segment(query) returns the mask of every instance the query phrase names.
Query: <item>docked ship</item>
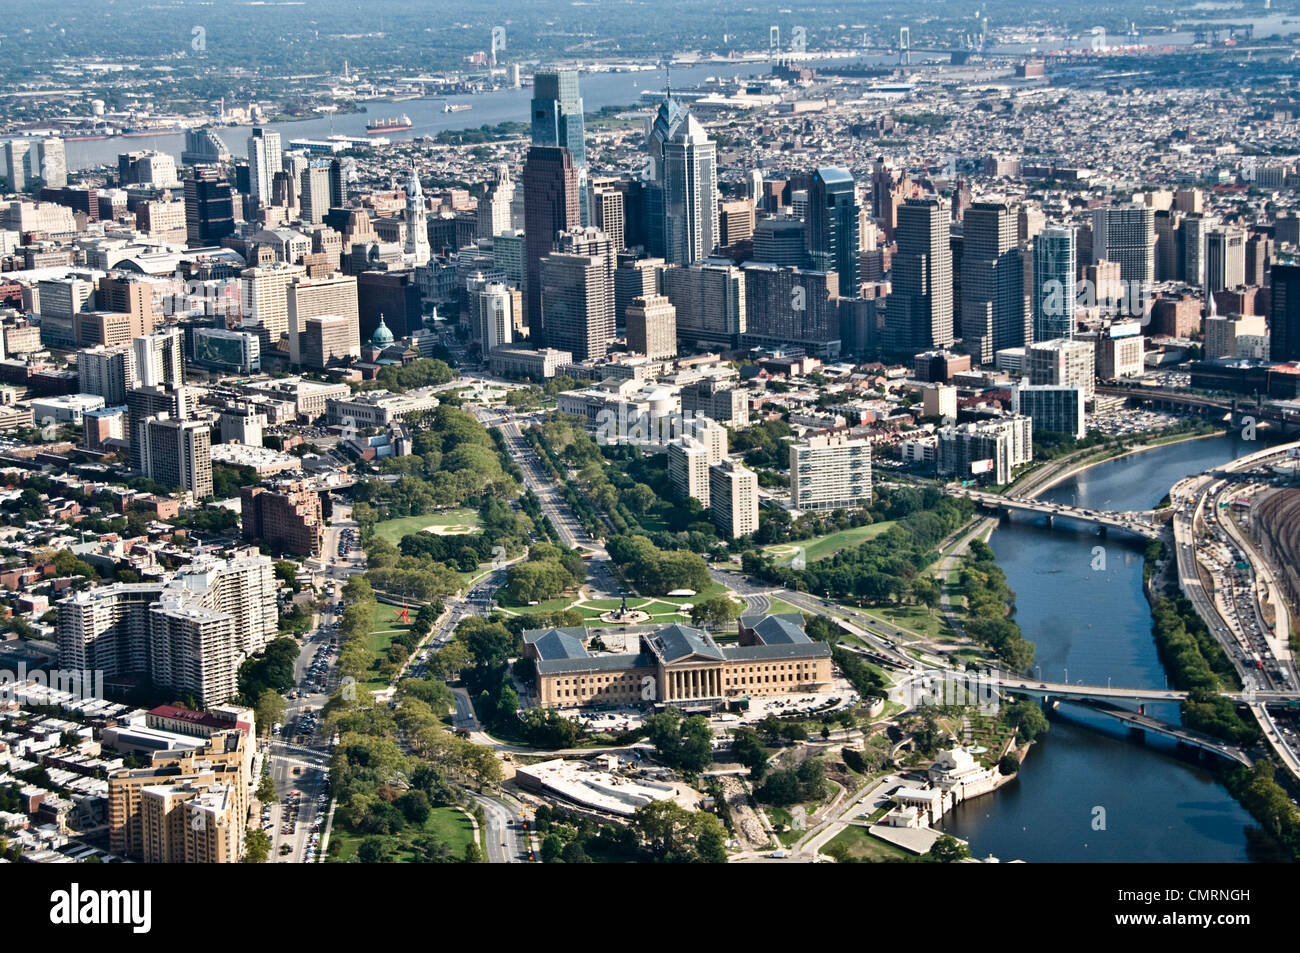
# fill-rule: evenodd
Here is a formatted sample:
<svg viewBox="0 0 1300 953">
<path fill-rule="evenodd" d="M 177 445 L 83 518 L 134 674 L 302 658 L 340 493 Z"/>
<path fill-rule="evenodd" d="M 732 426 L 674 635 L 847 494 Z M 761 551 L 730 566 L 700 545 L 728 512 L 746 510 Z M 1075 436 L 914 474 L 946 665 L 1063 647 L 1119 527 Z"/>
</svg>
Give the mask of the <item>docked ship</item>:
<svg viewBox="0 0 1300 953">
<path fill-rule="evenodd" d="M 466 111 L 472 109 L 472 104 L 452 104 L 448 103 L 444 105 L 444 113 L 452 113 Z"/>
<path fill-rule="evenodd" d="M 184 127 L 175 126 L 171 127 L 132 127 L 124 128 L 120 134 L 123 137 L 139 137 L 163 135 L 180 134 L 187 131 Z"/>
<path fill-rule="evenodd" d="M 412 129 L 412 122 L 407 114 L 403 114 L 399 117 L 379 119 L 367 123 L 366 130 L 368 135 L 376 135 Z"/>
</svg>

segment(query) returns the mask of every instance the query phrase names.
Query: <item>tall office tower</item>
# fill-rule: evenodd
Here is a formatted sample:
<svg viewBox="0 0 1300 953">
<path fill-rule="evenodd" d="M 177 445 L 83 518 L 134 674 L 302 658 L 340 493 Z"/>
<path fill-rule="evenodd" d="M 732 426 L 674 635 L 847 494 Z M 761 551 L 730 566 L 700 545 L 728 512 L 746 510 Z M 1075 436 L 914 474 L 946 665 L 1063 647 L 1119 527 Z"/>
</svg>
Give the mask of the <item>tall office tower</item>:
<svg viewBox="0 0 1300 953">
<path fill-rule="evenodd" d="M 197 165 L 225 163 L 231 161 L 231 155 L 226 145 L 214 129 L 204 127 L 186 130 L 185 143 L 181 156 L 182 165 Z"/>
<path fill-rule="evenodd" d="M 126 404 L 128 409 L 126 429 L 131 451 L 131 464 L 133 471 L 144 473 L 144 450 L 147 438 L 146 425 L 148 420 L 162 414 L 174 419 L 187 419 L 197 407 L 197 391 L 182 386 L 172 387 L 154 385 L 137 387 L 127 392 Z"/>
<path fill-rule="evenodd" d="M 366 271 L 356 276 L 356 307 L 359 318 L 359 340 L 363 343 L 370 340 L 380 324 L 381 314 L 384 323 L 396 338 L 405 338 L 423 326 L 422 306 L 419 284 L 413 271 Z M 342 309 L 322 313 L 351 313 L 346 304 L 333 306 Z"/>
<path fill-rule="evenodd" d="M 750 262 L 744 265 L 746 321 L 743 341 L 756 346 L 801 346 L 810 353 L 825 357 L 838 357 L 840 350 L 840 330 L 837 274 L 763 264 Z"/>
<path fill-rule="evenodd" d="M 579 89 L 579 73 L 575 70 L 539 71 L 534 76 L 531 129 L 533 146 L 568 148 L 571 154 L 578 184 L 579 224 L 587 226 L 587 172 L 583 104 Z"/>
<path fill-rule="evenodd" d="M 296 277 L 285 286 L 285 319 L 289 345 L 289 358 L 291 366 L 297 366 L 304 361 L 301 337 L 309 317 L 337 316 L 346 322 L 342 350 L 346 353 L 359 352 L 361 342 L 358 303 L 358 277 L 337 274 L 326 278 Z"/>
<path fill-rule="evenodd" d="M 795 189 L 791 191 L 790 208 L 790 213 L 793 217 L 806 222 L 808 216 L 809 194 L 807 189 Z"/>
<path fill-rule="evenodd" d="M 250 182 L 250 193 L 256 202 L 263 205 L 273 204 L 272 188 L 275 174 L 283 171 L 283 159 L 280 133 L 255 127 L 247 141 Z"/>
<path fill-rule="evenodd" d="M 181 328 L 173 326 L 157 330 L 153 333 L 134 338 L 133 342 L 135 373 L 140 386 L 172 388 L 184 384 L 183 362 L 184 336 Z"/>
<path fill-rule="evenodd" d="M 631 352 L 643 354 L 653 360 L 669 358 L 677 354 L 676 309 L 667 297 L 659 295 L 634 298 L 627 310 L 627 346 Z"/>
<path fill-rule="evenodd" d="M 170 154 L 153 151 L 140 151 L 118 154 L 118 178 L 120 186 L 141 185 L 158 188 L 166 188 L 174 185 L 180 181 L 177 175 L 175 161 Z"/>
<path fill-rule="evenodd" d="M 1205 248 L 1207 232 L 1213 227 L 1214 222 L 1198 214 L 1188 216 L 1183 219 L 1179 233 L 1179 255 L 1182 267 L 1177 277 L 1188 284 L 1199 287 L 1205 284 Z"/>
<path fill-rule="evenodd" d="M 586 168 L 583 104 L 579 88 L 579 73 L 575 70 L 538 71 L 534 76 L 531 120 L 531 141 L 533 146 L 565 147 L 570 151 L 575 167 Z"/>
<path fill-rule="evenodd" d="M 534 146 L 528 152 L 523 174 L 525 213 L 524 283 L 527 325 L 530 330 L 542 328 L 541 280 L 541 259 L 551 253 L 556 238 L 560 233 L 580 226 L 577 172 L 571 152 L 564 147 Z"/>
<path fill-rule="evenodd" d="M 743 270 L 730 264 L 697 263 L 691 266 L 666 268 L 661 275 L 661 289 L 677 310 L 677 332 L 680 344 L 687 345 L 701 344 L 737 347 L 747 328 L 746 279 Z"/>
<path fill-rule="evenodd" d="M 1078 338 L 1062 338 L 1030 344 L 1026 350 L 1027 376 L 1030 384 L 1079 387 L 1083 390 L 1085 398 L 1091 399 L 1095 392 L 1095 345 L 1093 340 Z"/>
<path fill-rule="evenodd" d="M 542 259 L 540 265 L 542 328 L 547 347 L 569 351 L 578 360 L 604 356 L 615 335 L 612 283 L 605 256 L 555 252 Z"/>
<path fill-rule="evenodd" d="M 1300 265 L 1290 264 L 1274 264 L 1270 274 L 1269 319 L 1270 357 L 1272 361 L 1285 362 L 1300 360 Z"/>
<path fill-rule="evenodd" d="M 879 222 L 887 243 L 895 241 L 898 222 L 898 213 L 912 188 L 911 183 L 906 176 L 896 177 L 883 158 L 879 156 L 874 165 L 871 184 L 872 214 Z"/>
<path fill-rule="evenodd" d="M 1179 273 L 1180 250 L 1178 244 L 1181 239 L 1181 216 L 1172 210 L 1155 210 L 1154 215 L 1154 240 L 1155 280 L 1159 282 L 1177 280 Z"/>
<path fill-rule="evenodd" d="M 503 162 L 496 166 L 493 179 L 488 183 L 484 196 L 479 200 L 477 215 L 477 237 L 481 239 L 494 237 L 512 228 L 511 208 L 515 195 L 515 188 L 510 176 L 509 166 Z"/>
<path fill-rule="evenodd" d="M 1273 254 L 1273 240 L 1264 234 L 1253 234 L 1246 240 L 1245 253 L 1245 284 L 1249 286 L 1260 287 L 1264 285 Z"/>
<path fill-rule="evenodd" d="M 269 265 L 245 269 L 241 274 L 241 311 L 245 325 L 262 328 L 265 336 L 263 350 L 276 348 L 282 335 L 288 330 L 287 288 L 296 278 L 306 278 L 306 269 L 301 265 L 277 263 Z"/>
<path fill-rule="evenodd" d="M 318 159 L 311 161 L 301 174 L 301 199 L 302 219 L 307 223 L 320 224 L 331 207 L 330 161 Z"/>
<path fill-rule="evenodd" d="M 747 197 L 750 201 L 752 206 L 757 209 L 764 200 L 764 181 L 761 169 L 751 169 L 745 176 L 744 181 Z"/>
<path fill-rule="evenodd" d="M 4 144 L 5 168 L 10 192 L 30 192 L 38 186 L 60 188 L 67 186 L 67 167 L 63 140 L 58 138 L 28 140 L 12 139 Z"/>
<path fill-rule="evenodd" d="M 777 216 L 758 220 L 753 231 L 753 261 L 787 267 L 804 267 L 808 258 L 806 225 L 799 219 L 792 216 Z"/>
<path fill-rule="evenodd" d="M 1177 189 L 1174 198 L 1174 209 L 1183 215 L 1201 215 L 1203 211 L 1203 194 L 1200 188 Z"/>
<path fill-rule="evenodd" d="M 605 262 L 609 286 L 612 295 L 614 284 L 614 272 L 617 266 L 617 249 L 610 236 L 593 226 L 563 231 L 555 237 L 554 251 L 573 254 L 579 254 L 603 257 Z M 609 304 L 613 308 L 613 298 Z"/>
<path fill-rule="evenodd" d="M 1072 337 L 1076 327 L 1076 265 L 1075 232 L 1070 227 L 1050 226 L 1043 229 L 1034 241 L 1033 262 L 1032 315 L 1033 321 L 1032 340 L 1039 341 Z"/>
<path fill-rule="evenodd" d="M 614 187 L 611 180 L 599 180 L 593 183 L 589 195 L 590 211 L 589 220 L 593 227 L 605 233 L 609 238 L 615 251 L 621 251 L 625 247 L 624 194 Z"/>
<path fill-rule="evenodd" d="M 128 344 L 112 347 L 98 347 L 77 352 L 78 388 L 80 393 L 99 395 L 104 398 L 106 406 L 112 407 L 125 405 L 127 393 L 138 385 L 134 349 Z"/>
<path fill-rule="evenodd" d="M 643 258 L 634 258 L 620 254 L 618 265 L 614 273 L 615 303 L 615 314 L 616 326 L 626 327 L 626 311 L 633 299 L 640 297 L 658 295 L 660 291 L 660 276 L 664 268 L 663 259 Z"/>
<path fill-rule="evenodd" d="M 645 173 L 644 207 L 645 248 L 651 256 L 666 258 L 666 199 L 664 191 L 664 151 L 667 144 L 687 118 L 686 110 L 669 94 L 657 109 L 655 118 L 648 127 L 645 142 L 645 150 L 649 158 L 649 163 Z"/>
<path fill-rule="evenodd" d="M 710 515 L 715 525 L 724 538 L 734 539 L 749 535 L 757 531 L 759 522 L 758 474 L 735 461 L 725 460 L 709 467 L 709 479 Z"/>
<path fill-rule="evenodd" d="M 962 337 L 967 349 L 979 363 L 990 364 L 997 349 L 1022 346 L 1033 336 L 1024 287 L 1024 268 L 1018 248 L 1018 222 L 1013 209 L 1004 202 L 977 202 L 965 211 L 961 266 L 961 319 Z"/>
<path fill-rule="evenodd" d="M 346 176 L 342 163 L 338 158 L 329 160 L 329 172 L 330 204 L 331 208 L 337 208 L 344 207 L 347 199 Z"/>
<path fill-rule="evenodd" d="M 665 233 L 665 260 L 671 264 L 688 265 L 711 255 L 717 243 L 718 227 L 716 146 L 693 116 L 688 115 L 663 147 L 663 190 Z"/>
<path fill-rule="evenodd" d="M 721 247 L 726 248 L 752 238 L 755 224 L 754 205 L 747 199 L 721 202 L 719 210 L 719 235 L 718 242 Z"/>
<path fill-rule="evenodd" d="M 205 422 L 194 420 L 175 419 L 164 413 L 145 420 L 143 429 L 142 470 L 145 476 L 168 487 L 190 493 L 195 500 L 212 496 L 213 488 L 210 449 L 210 428 Z"/>
<path fill-rule="evenodd" d="M 191 246 L 214 246 L 219 244 L 221 239 L 234 233 L 234 188 L 214 170 L 200 169 L 184 180 L 184 195 L 186 222 L 186 241 Z"/>
<path fill-rule="evenodd" d="M 1155 273 L 1154 250 L 1154 211 L 1140 201 L 1128 205 L 1100 207 L 1093 211 L 1093 260 L 1117 261 L 1120 265 L 1122 279 L 1129 282 L 1137 282 L 1144 291 L 1153 283 Z"/>
<path fill-rule="evenodd" d="M 873 487 L 871 442 L 864 439 L 850 439 L 844 434 L 812 436 L 802 443 L 792 443 L 789 447 L 790 499 L 792 508 L 800 510 L 831 510 L 839 508 L 854 508 L 871 504 Z"/>
<path fill-rule="evenodd" d="M 514 295 L 509 287 L 499 282 L 488 282 L 475 293 L 477 322 L 473 330 L 473 338 L 480 342 L 481 353 L 485 356 L 495 347 L 512 342 L 514 321 L 513 310 Z"/>
<path fill-rule="evenodd" d="M 1239 287 L 1246 283 L 1245 229 L 1237 226 L 1222 225 L 1210 229 L 1206 232 L 1205 249 L 1205 289 L 1208 296 L 1216 292 Z"/>
<path fill-rule="evenodd" d="M 838 274 L 841 293 L 846 297 L 856 297 L 858 290 L 858 268 L 860 244 L 860 210 L 857 199 L 856 184 L 850 171 L 840 167 L 826 167 L 815 170 L 810 186 L 807 216 L 808 250 L 814 269 L 822 271 L 834 271 Z"/>
<path fill-rule="evenodd" d="M 493 269 L 505 275 L 507 281 L 517 288 L 522 288 L 524 284 L 525 233 L 521 230 L 510 228 L 493 237 Z M 523 316 L 519 315 L 518 320 L 522 321 Z"/>
<path fill-rule="evenodd" d="M 405 218 L 406 232 L 404 251 L 404 258 L 409 265 L 417 267 L 427 264 L 431 256 L 427 219 L 427 211 L 418 175 L 413 165 L 406 188 Z"/>
<path fill-rule="evenodd" d="M 950 213 L 947 202 L 933 196 L 909 199 L 897 210 L 897 233 L 898 248 L 892 263 L 892 291 L 886 313 L 887 349 L 895 353 L 911 355 L 936 348 L 947 348 L 953 343 L 952 261 L 949 240 Z"/>
<path fill-rule="evenodd" d="M 349 318 L 338 315 L 318 315 L 305 318 L 297 335 L 300 364 L 317 371 L 358 359 L 360 355 L 360 345 L 356 335 L 356 325 Z"/>
</svg>

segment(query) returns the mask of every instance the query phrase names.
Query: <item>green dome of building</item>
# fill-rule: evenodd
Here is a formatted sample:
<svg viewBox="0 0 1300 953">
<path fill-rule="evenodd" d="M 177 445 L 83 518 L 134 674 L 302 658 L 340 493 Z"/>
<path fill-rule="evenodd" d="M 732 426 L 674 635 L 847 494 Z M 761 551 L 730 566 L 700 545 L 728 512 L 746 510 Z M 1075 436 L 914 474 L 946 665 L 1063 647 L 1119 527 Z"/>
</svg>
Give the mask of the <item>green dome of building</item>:
<svg viewBox="0 0 1300 953">
<path fill-rule="evenodd" d="M 386 347 L 394 342 L 394 336 L 390 329 L 387 327 L 381 314 L 379 324 L 374 333 L 371 339 L 371 344 L 376 347 Z"/>
</svg>

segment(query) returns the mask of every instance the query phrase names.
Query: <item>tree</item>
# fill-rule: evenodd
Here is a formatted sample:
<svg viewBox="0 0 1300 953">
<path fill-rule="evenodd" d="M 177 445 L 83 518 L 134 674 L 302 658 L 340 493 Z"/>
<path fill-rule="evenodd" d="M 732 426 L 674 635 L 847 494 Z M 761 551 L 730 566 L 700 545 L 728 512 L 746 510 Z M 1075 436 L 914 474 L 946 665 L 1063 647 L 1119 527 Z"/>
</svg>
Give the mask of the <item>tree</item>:
<svg viewBox="0 0 1300 953">
<path fill-rule="evenodd" d="M 699 626 L 720 627 L 735 619 L 739 614 L 739 608 L 731 599 L 724 596 L 718 596 L 709 598 L 692 606 L 690 616 L 693 624 Z"/>
<path fill-rule="evenodd" d="M 930 850 L 923 858 L 927 861 L 941 863 L 953 863 L 970 857 L 970 851 L 968 845 L 947 834 L 942 834 L 933 844 Z"/>
<path fill-rule="evenodd" d="M 372 836 L 364 839 L 358 848 L 357 857 L 360 862 L 369 864 L 376 863 L 385 863 L 391 861 L 395 852 L 389 841 L 382 837 Z"/>
<path fill-rule="evenodd" d="M 471 841 L 466 844 L 464 855 L 464 862 L 469 863 L 483 863 L 483 857 L 482 852 L 477 843 Z"/>
<path fill-rule="evenodd" d="M 250 828 L 246 830 L 245 841 L 245 852 L 242 862 L 247 863 L 265 863 L 269 856 L 271 842 L 267 833 L 260 828 Z"/>
<path fill-rule="evenodd" d="M 278 796 L 273 779 L 270 774 L 265 774 L 260 778 L 256 794 L 258 801 L 265 805 L 278 802 Z"/>
<path fill-rule="evenodd" d="M 1015 753 L 1010 751 L 999 760 L 999 771 L 1005 776 L 1009 776 L 1018 772 L 1020 765 L 1020 760 Z"/>
<path fill-rule="evenodd" d="M 707 719 L 702 716 L 683 717 L 681 711 L 675 708 L 671 708 L 650 716 L 643 722 L 651 742 L 656 748 L 665 764 L 687 772 L 698 772 L 704 770 L 712 761 L 712 732 Z"/>
<path fill-rule="evenodd" d="M 255 707 L 255 719 L 262 735 L 269 734 L 273 726 L 284 722 L 287 711 L 287 706 L 283 696 L 273 689 L 267 688 L 258 695 Z"/>
<path fill-rule="evenodd" d="M 562 856 L 564 848 L 563 841 L 554 833 L 549 833 L 541 842 L 541 857 L 543 863 L 550 863 L 563 862 Z"/>
<path fill-rule="evenodd" d="M 767 752 L 762 745 L 757 732 L 749 726 L 740 726 L 733 733 L 732 753 L 738 762 L 749 769 L 753 780 L 757 781 L 762 779 L 767 767 Z"/>
</svg>

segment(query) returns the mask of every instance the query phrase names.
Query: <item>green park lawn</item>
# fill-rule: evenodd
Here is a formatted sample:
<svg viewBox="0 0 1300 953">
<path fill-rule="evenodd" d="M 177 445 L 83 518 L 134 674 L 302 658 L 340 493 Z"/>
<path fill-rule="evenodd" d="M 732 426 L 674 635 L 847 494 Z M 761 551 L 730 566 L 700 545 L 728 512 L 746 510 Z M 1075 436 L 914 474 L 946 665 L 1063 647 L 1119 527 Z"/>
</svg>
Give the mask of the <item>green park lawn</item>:
<svg viewBox="0 0 1300 953">
<path fill-rule="evenodd" d="M 419 532 L 430 526 L 467 526 L 476 529 L 480 526 L 477 511 L 467 508 L 457 508 L 436 513 L 392 519 L 376 523 L 374 529 L 376 535 L 395 545 L 406 535 Z"/>
<path fill-rule="evenodd" d="M 882 862 L 894 860 L 913 860 L 914 856 L 903 849 L 876 838 L 863 827 L 851 825 L 828 843 L 846 846 L 851 857 L 868 862 Z"/>
<path fill-rule="evenodd" d="M 806 560 L 812 562 L 827 558 L 845 549 L 881 535 L 894 525 L 894 521 L 885 521 L 864 526 L 855 527 L 807 540 L 802 540 L 787 544 L 775 544 L 765 547 L 764 551 L 783 562 L 788 561 L 794 553 L 794 547 L 800 547 L 804 550 Z"/>
<path fill-rule="evenodd" d="M 453 856 L 459 859 L 463 856 L 467 845 L 473 841 L 473 827 L 469 818 L 456 808 L 442 807 L 433 809 L 422 828 L 406 830 L 399 834 L 384 836 L 396 847 L 395 862 L 415 863 L 415 853 L 411 845 L 413 840 L 422 833 L 433 833 L 448 846 Z M 366 836 L 345 829 L 338 823 L 338 815 L 331 835 L 330 858 L 331 862 L 350 862 L 354 860 L 358 848 Z"/>
</svg>

